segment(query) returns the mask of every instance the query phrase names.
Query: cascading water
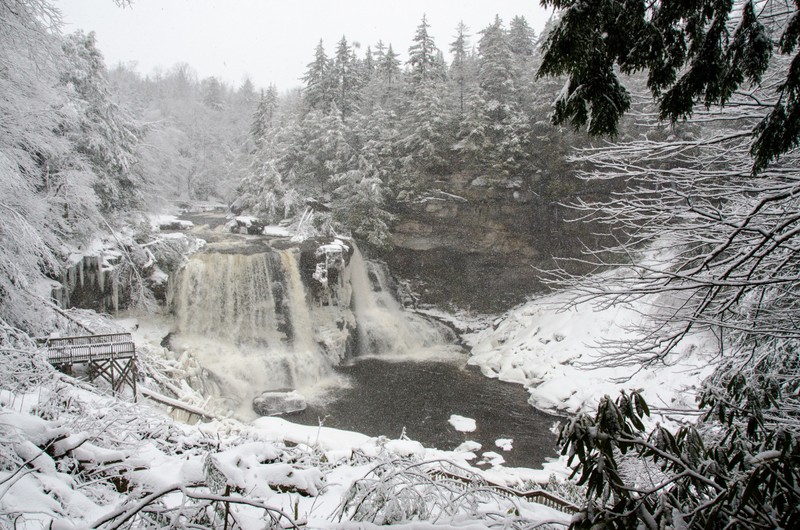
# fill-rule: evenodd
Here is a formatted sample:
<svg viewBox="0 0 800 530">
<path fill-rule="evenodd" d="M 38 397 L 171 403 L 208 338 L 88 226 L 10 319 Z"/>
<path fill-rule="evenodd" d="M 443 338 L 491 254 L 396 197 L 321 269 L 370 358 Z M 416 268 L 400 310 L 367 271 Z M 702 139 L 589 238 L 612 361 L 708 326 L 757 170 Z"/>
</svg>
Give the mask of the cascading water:
<svg viewBox="0 0 800 530">
<path fill-rule="evenodd" d="M 207 253 L 195 255 L 187 264 L 180 276 L 173 298 L 178 328 L 181 333 L 200 335 L 237 344 L 246 344 L 270 346 L 277 345 L 285 336 L 276 326 L 276 305 L 273 290 L 273 281 L 280 282 L 279 278 L 273 279 L 275 266 L 271 262 L 272 255 L 266 254 L 244 255 Z"/>
<path fill-rule="evenodd" d="M 332 367 L 351 355 L 376 355 L 401 358 L 429 357 L 447 352 L 454 336 L 445 328 L 436 326 L 420 316 L 405 311 L 386 287 L 386 273 L 382 268 L 364 260 L 356 247 L 347 265 L 322 255 L 336 246 L 324 245 L 303 255 L 318 260 L 311 265 L 338 263 L 334 281 L 316 284 L 314 275 L 301 271 L 300 251 L 296 248 L 243 254 L 205 252 L 194 255 L 172 283 L 170 293 L 175 316 L 176 331 L 170 340 L 173 350 L 192 356 L 203 368 L 203 384 L 217 409 L 227 410 L 243 418 L 252 417 L 251 401 L 265 391 L 292 389 L 314 393 L 314 387 L 335 375 Z"/>
<path fill-rule="evenodd" d="M 170 343 L 174 350 L 191 354 L 203 368 L 206 388 L 218 400 L 217 408 L 225 408 L 242 417 L 252 417 L 251 400 L 265 390 L 301 389 L 318 382 L 330 371 L 326 358 L 317 351 L 305 293 L 294 255 L 289 249 L 279 255 L 271 252 L 247 255 L 211 253 L 203 253 L 193 256 L 179 275 L 171 290 L 177 330 Z"/>
<path fill-rule="evenodd" d="M 312 325 L 312 321 L 305 289 L 294 252 L 290 250 L 285 250 L 280 253 L 286 276 L 287 304 L 290 317 L 293 352 L 291 368 L 293 387 L 301 387 L 318 381 L 330 372 L 330 367 L 319 351 L 314 339 L 315 331 Z"/>
<path fill-rule="evenodd" d="M 365 260 L 356 247 L 350 263 L 351 269 L 351 281 L 353 286 L 354 308 L 358 324 L 360 349 L 359 354 L 363 356 L 375 355 L 386 356 L 429 356 L 433 354 L 440 355 L 446 350 L 445 345 L 452 344 L 454 338 L 452 332 L 443 326 L 436 325 L 418 315 L 405 310 L 387 287 L 386 274 L 385 269 Z"/>
</svg>

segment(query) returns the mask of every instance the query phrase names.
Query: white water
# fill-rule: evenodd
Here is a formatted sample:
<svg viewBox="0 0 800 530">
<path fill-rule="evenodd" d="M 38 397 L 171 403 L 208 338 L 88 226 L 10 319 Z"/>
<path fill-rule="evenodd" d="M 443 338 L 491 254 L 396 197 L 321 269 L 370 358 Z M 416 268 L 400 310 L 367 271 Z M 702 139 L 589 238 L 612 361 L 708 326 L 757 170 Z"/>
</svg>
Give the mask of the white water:
<svg viewBox="0 0 800 530">
<path fill-rule="evenodd" d="M 452 339 L 445 329 L 435 325 L 420 316 L 405 310 L 388 289 L 384 270 L 365 261 L 357 247 L 350 262 L 355 312 L 358 324 L 361 356 L 401 357 L 405 360 L 411 358 L 451 357 L 452 349 L 447 346 Z M 370 271 L 375 278 L 375 287 L 369 276 Z"/>
<path fill-rule="evenodd" d="M 312 325 L 311 316 L 305 290 L 295 255 L 294 250 L 282 250 L 281 256 L 284 272 L 286 276 L 287 301 L 292 331 L 292 346 L 294 354 L 290 369 L 292 382 L 289 386 L 295 388 L 302 388 L 317 382 L 330 373 L 330 369 L 314 341 L 315 331 Z"/>
<path fill-rule="evenodd" d="M 356 248 L 337 294 L 341 304 L 322 306 L 312 302 L 307 294 L 298 263 L 298 250 L 291 249 L 250 255 L 211 253 L 201 253 L 193 256 L 171 287 L 172 305 L 175 311 L 175 333 L 171 339 L 172 350 L 194 359 L 203 368 L 202 379 L 206 394 L 213 398 L 211 408 L 232 413 L 243 419 L 252 418 L 251 401 L 265 390 L 295 389 L 314 397 L 335 375 L 332 366 L 343 360 L 348 330 L 356 323 L 359 334 L 359 354 L 404 360 L 453 357 L 450 334 L 419 316 L 404 310 L 386 287 L 385 273 L 381 268 L 366 262 Z M 369 266 L 376 282 L 370 281 Z M 350 308 L 351 293 L 355 317 Z"/>
<path fill-rule="evenodd" d="M 284 251 L 278 264 L 272 262 L 270 253 L 247 255 L 208 253 L 197 254 L 190 259 L 171 291 L 176 317 L 176 334 L 171 340 L 173 350 L 193 357 L 203 368 L 205 392 L 215 399 L 212 407 L 232 413 L 243 419 L 255 417 L 251 407 L 252 399 L 264 391 L 291 388 L 302 390 L 320 381 L 330 370 L 316 350 L 305 295 L 294 256 L 290 251 Z M 281 315 L 273 293 L 273 287 L 283 289 L 288 315 Z M 285 331 L 289 326 L 293 331 L 291 338 Z"/>
<path fill-rule="evenodd" d="M 285 337 L 275 328 L 276 308 L 271 286 L 272 281 L 268 254 L 243 255 L 207 253 L 196 255 L 190 259 L 180 276 L 173 300 L 177 319 L 177 326 L 180 333 L 196 334 L 237 344 L 261 345 L 271 347 L 278 345 Z"/>
</svg>

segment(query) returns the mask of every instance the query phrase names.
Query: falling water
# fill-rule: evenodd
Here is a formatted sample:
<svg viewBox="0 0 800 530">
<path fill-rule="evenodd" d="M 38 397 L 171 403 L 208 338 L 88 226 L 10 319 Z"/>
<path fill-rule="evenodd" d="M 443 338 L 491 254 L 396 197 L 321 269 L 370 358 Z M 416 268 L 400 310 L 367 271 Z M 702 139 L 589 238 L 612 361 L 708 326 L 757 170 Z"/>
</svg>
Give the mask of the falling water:
<svg viewBox="0 0 800 530">
<path fill-rule="evenodd" d="M 287 249 L 253 254 L 203 253 L 194 255 L 172 283 L 170 293 L 175 315 L 175 332 L 171 339 L 172 350 L 191 356 L 202 366 L 205 390 L 219 405 L 242 417 L 252 417 L 251 404 L 254 397 L 267 390 L 294 389 L 314 394 L 320 383 L 334 376 L 333 366 L 340 363 L 354 344 L 359 355 L 377 355 L 407 359 L 452 355 L 452 334 L 445 328 L 435 326 L 420 316 L 403 310 L 386 286 L 386 274 L 380 267 L 365 261 L 356 248 L 348 266 L 335 286 L 337 304 L 325 303 L 308 295 L 299 266 L 299 249 Z M 358 330 L 358 340 L 352 341 L 354 328 Z"/>
<path fill-rule="evenodd" d="M 317 352 L 304 290 L 295 258 L 291 251 L 283 251 L 279 257 L 271 252 L 246 255 L 235 254 L 203 253 L 193 256 L 181 272 L 171 289 L 172 301 L 176 317 L 176 332 L 171 341 L 171 347 L 181 353 L 189 353 L 204 369 L 204 384 L 208 393 L 240 417 L 252 417 L 251 400 L 263 391 L 290 388 L 301 389 L 320 380 L 329 369 L 323 356 Z"/>
<path fill-rule="evenodd" d="M 259 345 L 268 347 L 278 345 L 285 335 L 276 328 L 276 307 L 272 287 L 270 254 L 243 255 L 207 253 L 194 256 L 182 271 L 173 301 L 176 312 L 178 329 L 181 333 L 196 334 L 233 343 Z"/>
<path fill-rule="evenodd" d="M 453 348 L 447 346 L 453 343 L 454 336 L 449 329 L 433 323 L 418 315 L 405 310 L 386 287 L 387 282 L 384 269 L 366 261 L 356 247 L 350 263 L 355 312 L 358 324 L 361 355 L 401 356 L 421 356 L 440 355 L 446 352 L 452 353 Z M 370 272 L 375 279 L 373 283 L 370 277 Z"/>
<path fill-rule="evenodd" d="M 287 302 L 291 325 L 292 343 L 294 356 L 291 367 L 292 387 L 302 387 L 313 383 L 329 372 L 330 368 L 326 363 L 324 356 L 320 353 L 314 340 L 314 330 L 306 294 L 295 255 L 294 250 L 282 250 L 281 258 L 286 276 Z"/>
</svg>

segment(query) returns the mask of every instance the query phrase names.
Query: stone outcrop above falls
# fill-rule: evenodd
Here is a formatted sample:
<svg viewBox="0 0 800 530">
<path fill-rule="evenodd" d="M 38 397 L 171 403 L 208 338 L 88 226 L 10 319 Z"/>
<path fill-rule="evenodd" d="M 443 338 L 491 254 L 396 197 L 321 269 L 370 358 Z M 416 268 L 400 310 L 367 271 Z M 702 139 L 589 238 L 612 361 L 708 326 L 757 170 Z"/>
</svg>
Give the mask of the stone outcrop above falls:
<svg viewBox="0 0 800 530">
<path fill-rule="evenodd" d="M 585 233 L 585 228 L 576 224 L 564 223 L 565 209 L 539 196 L 519 179 L 494 179 L 478 175 L 456 174 L 434 184 L 438 188 L 412 198 L 400 196 L 393 213 L 398 217 L 392 229 L 393 250 L 382 255 L 394 273 L 410 282 L 412 290 L 419 294 L 422 302 L 486 311 L 502 310 L 522 301 L 529 295 L 543 288 L 534 267 L 550 267 L 553 263 L 552 256 L 575 255 L 580 247 L 580 240 L 592 236 Z"/>
</svg>

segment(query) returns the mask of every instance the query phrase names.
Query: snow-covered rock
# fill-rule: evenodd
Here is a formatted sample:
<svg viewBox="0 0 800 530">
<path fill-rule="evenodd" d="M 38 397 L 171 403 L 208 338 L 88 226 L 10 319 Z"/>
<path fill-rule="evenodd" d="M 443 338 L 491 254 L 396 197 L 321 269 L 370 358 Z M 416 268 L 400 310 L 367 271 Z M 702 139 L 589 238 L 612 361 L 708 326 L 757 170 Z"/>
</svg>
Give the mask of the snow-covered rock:
<svg viewBox="0 0 800 530">
<path fill-rule="evenodd" d="M 599 399 L 606 395 L 614 397 L 622 390 L 639 389 L 652 408 L 662 407 L 671 409 L 694 408 L 694 398 L 697 384 L 712 371 L 707 359 L 717 352 L 716 339 L 708 334 L 699 333 L 686 336 L 664 365 L 652 367 L 597 366 L 603 356 L 596 346 L 605 341 L 621 340 L 634 337 L 633 330 L 645 317 L 647 307 L 621 304 L 600 310 L 586 303 L 564 310 L 570 293 L 560 292 L 520 305 L 494 320 L 493 324 L 462 336 L 472 348 L 469 364 L 479 366 L 484 375 L 505 381 L 524 385 L 530 393 L 530 402 L 535 408 L 571 413 L 593 410 Z"/>
<path fill-rule="evenodd" d="M 300 393 L 295 390 L 290 391 L 267 391 L 254 398 L 253 403 L 253 408 L 255 412 L 262 416 L 267 416 L 284 414 L 301 411 L 306 409 L 307 405 L 305 397 Z"/>
<path fill-rule="evenodd" d="M 473 419 L 458 415 L 454 414 L 450 416 L 448 421 L 457 431 L 462 432 L 474 432 L 477 428 L 476 421 Z"/>
</svg>

